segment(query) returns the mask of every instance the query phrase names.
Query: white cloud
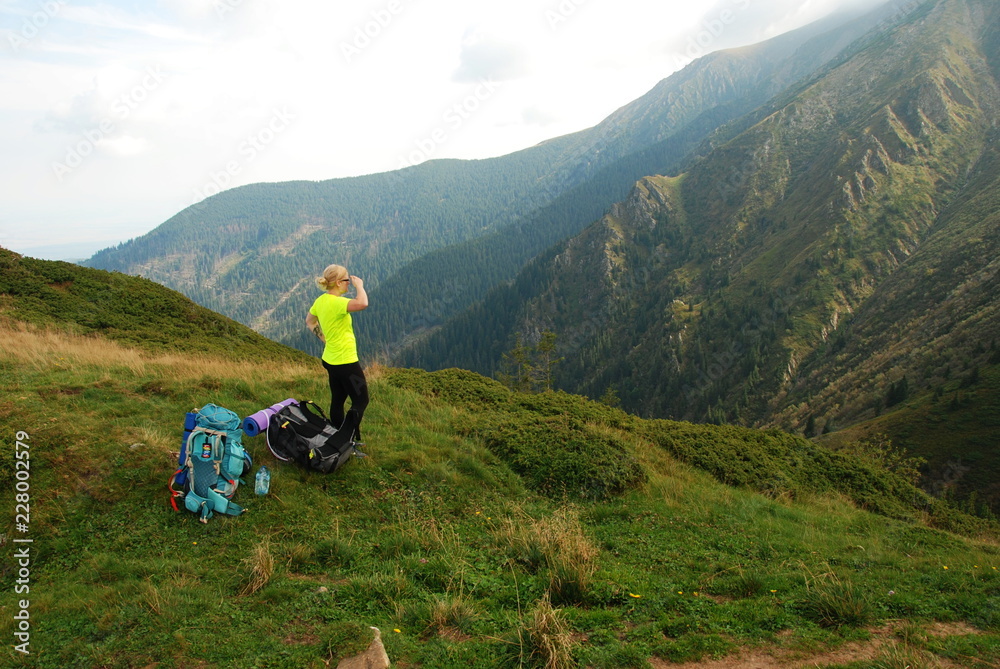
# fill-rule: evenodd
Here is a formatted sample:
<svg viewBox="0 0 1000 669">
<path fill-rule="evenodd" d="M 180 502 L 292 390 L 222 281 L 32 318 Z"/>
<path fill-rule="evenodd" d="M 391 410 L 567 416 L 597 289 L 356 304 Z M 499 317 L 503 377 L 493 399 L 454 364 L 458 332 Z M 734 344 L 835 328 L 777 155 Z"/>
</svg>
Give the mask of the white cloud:
<svg viewBox="0 0 1000 669">
<path fill-rule="evenodd" d="M 523 109 L 521 118 L 524 123 L 529 125 L 548 126 L 557 121 L 556 117 L 540 108 L 536 106 L 531 106 Z"/>
<path fill-rule="evenodd" d="M 459 69 L 453 75 L 453 81 L 468 83 L 483 80 L 505 81 L 522 77 L 528 73 L 527 55 L 518 45 L 487 38 L 462 46 Z"/>
<path fill-rule="evenodd" d="M 80 133 L 98 124 L 101 118 L 106 112 L 106 105 L 96 89 L 92 89 L 74 96 L 71 100 L 59 102 L 48 111 L 43 118 L 39 119 L 35 126 L 36 131 L 44 133 L 48 132 L 59 133 Z"/>
<path fill-rule="evenodd" d="M 140 15 L 129 14 L 122 10 L 103 4 L 88 6 L 66 3 L 53 20 L 66 22 L 90 30 L 99 30 L 110 35 L 117 33 L 119 39 L 132 40 L 142 38 L 176 42 L 204 42 L 203 38 L 181 27 L 167 24 L 153 16 L 144 14 Z"/>
<path fill-rule="evenodd" d="M 135 137 L 126 134 L 118 137 L 106 139 L 100 142 L 99 147 L 119 156 L 134 156 L 142 153 L 148 150 L 151 145 L 150 141 L 142 137 Z"/>
</svg>

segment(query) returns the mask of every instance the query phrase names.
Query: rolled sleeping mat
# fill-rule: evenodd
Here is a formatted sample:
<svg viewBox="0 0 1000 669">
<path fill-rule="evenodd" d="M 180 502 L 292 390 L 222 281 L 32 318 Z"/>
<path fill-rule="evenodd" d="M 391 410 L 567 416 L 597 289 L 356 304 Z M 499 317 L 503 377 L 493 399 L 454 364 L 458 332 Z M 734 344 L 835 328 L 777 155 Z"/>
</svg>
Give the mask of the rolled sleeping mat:
<svg viewBox="0 0 1000 669">
<path fill-rule="evenodd" d="M 197 412 L 195 411 L 186 413 L 184 425 L 184 429 L 179 456 L 179 465 L 184 465 L 186 462 L 186 451 L 187 443 L 191 433 L 196 426 L 196 422 Z"/>
<path fill-rule="evenodd" d="M 264 431 L 271 415 L 275 412 L 268 407 L 251 415 L 245 418 L 242 424 L 243 431 L 247 436 L 252 437 Z"/>
<path fill-rule="evenodd" d="M 275 414 L 283 408 L 292 404 L 298 403 L 298 399 L 293 398 L 288 399 L 261 410 L 245 418 L 242 425 L 244 433 L 248 436 L 252 437 L 266 431 L 271 416 Z"/>
<path fill-rule="evenodd" d="M 262 410 L 245 418 L 242 423 L 242 428 L 245 434 L 250 437 L 256 436 L 260 431 L 256 421 L 261 417 L 265 415 L 264 411 Z"/>
</svg>

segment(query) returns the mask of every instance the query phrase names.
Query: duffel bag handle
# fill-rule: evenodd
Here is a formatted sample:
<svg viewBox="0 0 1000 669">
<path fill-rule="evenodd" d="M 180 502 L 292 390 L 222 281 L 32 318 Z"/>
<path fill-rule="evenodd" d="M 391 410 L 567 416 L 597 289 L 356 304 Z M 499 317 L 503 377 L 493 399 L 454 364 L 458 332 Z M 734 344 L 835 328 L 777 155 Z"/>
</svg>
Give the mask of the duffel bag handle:
<svg viewBox="0 0 1000 669">
<path fill-rule="evenodd" d="M 325 421 L 329 421 L 325 413 L 319 405 L 314 402 L 310 400 L 306 400 L 300 403 L 300 407 L 313 407 L 315 412 L 318 412 L 319 416 L 323 418 Z"/>
</svg>

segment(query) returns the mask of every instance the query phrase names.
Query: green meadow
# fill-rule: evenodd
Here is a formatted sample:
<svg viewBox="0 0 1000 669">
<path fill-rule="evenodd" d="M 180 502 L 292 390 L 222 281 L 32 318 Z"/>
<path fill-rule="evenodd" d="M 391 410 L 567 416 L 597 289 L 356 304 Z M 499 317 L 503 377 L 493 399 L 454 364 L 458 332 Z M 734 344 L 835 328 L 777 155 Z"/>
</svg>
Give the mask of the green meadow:
<svg viewBox="0 0 1000 669">
<path fill-rule="evenodd" d="M 244 416 L 288 397 L 328 402 L 322 367 L 295 356 L 266 365 L 217 353 L 145 348 L 88 333 L 7 320 L 0 326 L 0 411 L 6 430 L 0 461 L 3 501 L 3 667 L 331 667 L 366 647 L 376 626 L 394 667 L 668 667 L 763 656 L 771 666 L 880 667 L 997 667 L 1000 663 L 1000 533 L 993 522 L 965 515 L 913 487 L 907 469 L 884 466 L 893 459 L 831 453 L 806 440 L 779 432 L 642 420 L 601 404 L 563 393 L 522 394 L 471 373 L 370 368 L 372 402 L 365 420 L 366 459 L 356 459 L 334 475 L 311 474 L 270 457 L 263 436 L 243 439 L 256 464 L 272 468 L 271 494 L 257 498 L 250 479 L 235 498 L 248 512 L 200 524 L 194 514 L 172 510 L 167 483 L 175 465 L 185 411 L 213 402 Z M 17 432 L 30 453 L 30 524 L 27 534 L 16 531 L 14 501 Z M 17 538 L 31 537 L 30 594 L 15 595 Z M 19 599 L 30 599 L 29 655 L 16 651 Z"/>
</svg>

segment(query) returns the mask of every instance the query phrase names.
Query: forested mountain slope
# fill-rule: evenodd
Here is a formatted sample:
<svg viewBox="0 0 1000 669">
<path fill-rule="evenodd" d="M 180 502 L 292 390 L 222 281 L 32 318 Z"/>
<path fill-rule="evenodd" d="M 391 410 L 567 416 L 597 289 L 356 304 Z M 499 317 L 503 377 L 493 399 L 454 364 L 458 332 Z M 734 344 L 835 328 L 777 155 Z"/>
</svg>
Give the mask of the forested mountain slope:
<svg viewBox="0 0 1000 669">
<path fill-rule="evenodd" d="M 815 425 L 817 431 L 835 431 L 838 427 L 852 426 L 848 438 L 863 438 L 885 433 L 895 444 L 928 461 L 925 474 L 931 490 L 960 499 L 976 499 L 1000 511 L 1000 336 L 1000 145 L 995 128 L 984 152 L 959 196 L 942 212 L 929 237 L 897 271 L 874 289 L 872 296 L 803 363 L 775 422 L 787 425 Z M 836 445 L 843 439 L 831 437 L 830 443 Z"/>
<path fill-rule="evenodd" d="M 832 427 L 871 415 L 905 373 L 913 391 L 932 388 L 944 378 L 987 363 L 996 333 L 996 118 L 1000 110 L 997 73 L 1000 5 L 980 0 L 941 0 L 923 3 L 911 13 L 860 40 L 809 85 L 783 99 L 757 123 L 724 142 L 717 142 L 682 175 L 641 179 L 630 196 L 582 234 L 536 259 L 513 281 L 408 351 L 402 363 L 430 368 L 457 366 L 495 374 L 518 336 L 530 344 L 546 329 L 557 333 L 555 378 L 558 386 L 597 398 L 611 386 L 628 409 L 647 415 L 750 424 L 778 423 L 796 429 Z M 941 346 L 951 351 L 941 360 L 933 356 Z"/>
<path fill-rule="evenodd" d="M 95 255 L 87 264 L 94 267 L 145 276 L 183 292 L 197 302 L 225 314 L 273 338 L 280 325 L 270 314 L 284 302 L 299 294 L 326 265 L 336 261 L 349 266 L 376 285 L 381 278 L 412 259 L 442 245 L 458 242 L 502 224 L 548 201 L 555 178 L 547 166 L 560 151 L 557 142 L 528 154 L 524 152 L 486 161 L 435 161 L 391 173 L 328 181 L 257 184 L 231 189 L 192 205 L 146 235 Z"/>
<path fill-rule="evenodd" d="M 650 93 L 622 108 L 593 129 L 561 139 L 572 144 L 564 155 L 571 156 L 588 179 L 515 223 L 475 239 L 440 249 L 417 259 L 379 286 L 375 296 L 381 307 L 358 324 L 368 345 L 391 361 L 399 349 L 485 296 L 491 287 L 508 281 L 527 261 L 557 243 L 576 234 L 627 194 L 636 180 L 646 175 L 676 171 L 728 124 L 737 122 L 777 93 L 801 84 L 817 69 L 833 59 L 884 15 L 882 11 L 859 18 L 839 14 L 754 46 L 712 53 L 659 83 Z M 410 279 L 415 276 L 433 276 L 436 300 L 423 300 L 428 287 Z M 309 351 L 312 344 L 304 333 L 283 341 Z"/>
</svg>

